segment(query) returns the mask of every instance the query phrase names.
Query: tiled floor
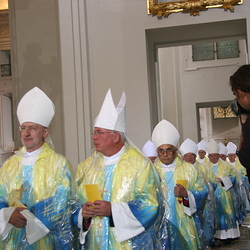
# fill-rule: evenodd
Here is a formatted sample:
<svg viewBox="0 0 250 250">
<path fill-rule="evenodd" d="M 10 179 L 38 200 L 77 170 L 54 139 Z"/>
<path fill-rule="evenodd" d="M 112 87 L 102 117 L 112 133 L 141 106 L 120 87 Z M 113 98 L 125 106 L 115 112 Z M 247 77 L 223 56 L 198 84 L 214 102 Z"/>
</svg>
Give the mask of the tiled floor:
<svg viewBox="0 0 250 250">
<path fill-rule="evenodd" d="M 248 214 L 248 215 L 244 222 L 240 227 L 240 231 L 241 235 L 240 238 L 237 239 L 231 242 L 231 244 L 225 245 L 218 247 L 213 247 L 212 250 L 220 249 L 227 250 L 250 250 L 250 214 Z"/>
</svg>

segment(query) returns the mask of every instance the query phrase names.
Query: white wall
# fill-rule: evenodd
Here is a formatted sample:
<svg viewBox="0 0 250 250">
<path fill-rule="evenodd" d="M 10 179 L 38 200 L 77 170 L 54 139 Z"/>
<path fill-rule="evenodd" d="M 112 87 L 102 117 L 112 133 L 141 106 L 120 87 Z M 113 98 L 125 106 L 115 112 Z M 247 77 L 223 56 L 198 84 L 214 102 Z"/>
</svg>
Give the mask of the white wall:
<svg viewBox="0 0 250 250">
<path fill-rule="evenodd" d="M 12 118 L 11 87 L 12 87 L 11 82 L 10 76 L 6 79 L 1 78 L 0 81 L 0 167 L 4 161 L 10 156 L 14 148 L 13 134 L 12 125 Z"/>
<path fill-rule="evenodd" d="M 208 68 L 200 69 L 193 71 L 185 71 L 184 63 L 181 63 L 180 86 L 181 84 L 181 102 L 183 122 L 187 126 L 183 126 L 183 135 L 184 139 L 190 136 L 196 140 L 198 135 L 197 128 L 196 103 L 200 103 L 213 102 L 233 100 L 235 98 L 232 93 L 231 89 L 229 86 L 229 78 L 237 69 L 239 65 L 229 66 Z M 183 58 L 180 58 L 181 62 L 184 62 Z"/>
<path fill-rule="evenodd" d="M 27 91 L 36 86 L 40 88 L 51 98 L 55 105 L 56 113 L 50 126 L 52 139 L 56 150 L 60 153 L 64 153 L 64 123 L 62 122 L 63 112 L 62 106 L 63 100 L 62 96 L 61 71 L 61 60 L 59 34 L 58 13 L 56 0 L 44 1 L 31 1 L 26 0 L 22 1 L 10 1 L 9 5 L 11 34 L 12 71 L 14 110 L 13 109 L 14 118 L 16 147 L 21 146 L 19 138 L 18 122 L 15 115 L 18 102 Z"/>
<path fill-rule="evenodd" d="M 235 6 L 235 12 L 233 13 L 219 9 L 211 9 L 195 17 L 188 14 L 178 13 L 172 14 L 167 18 L 160 20 L 147 14 L 146 9 L 146 0 L 130 1 L 124 1 L 87 1 L 87 8 L 90 61 L 90 71 L 91 77 L 93 113 L 98 113 L 105 92 L 110 87 L 114 90 L 113 93 L 117 98 L 123 89 L 126 93 L 128 99 L 127 104 L 128 134 L 132 141 L 140 147 L 149 138 L 153 129 L 150 124 L 149 109 L 147 70 L 145 30 L 158 28 L 219 21 L 243 18 L 247 19 L 248 24 L 250 20 L 249 17 L 250 2 L 244 1 L 243 6 Z M 183 137 L 188 136 L 197 138 L 197 132 L 192 129 L 191 121 L 195 119 L 196 112 L 193 104 L 187 101 L 195 96 L 197 102 L 202 102 L 206 99 L 213 101 L 224 99 L 227 100 L 233 99 L 229 86 L 227 89 L 228 76 L 234 72 L 237 67 L 223 68 L 215 68 L 211 75 L 206 69 L 197 72 L 197 79 L 200 83 L 201 88 L 207 91 L 197 90 L 196 86 L 197 82 L 193 78 L 193 72 L 184 72 L 182 65 L 180 73 L 181 103 L 182 110 L 181 114 L 175 108 L 174 112 L 182 116 L 182 123 L 189 126 L 183 126 Z M 216 89 L 212 88 L 211 83 L 218 87 Z M 177 114 L 171 114 L 173 117 Z"/>
<path fill-rule="evenodd" d="M 161 101 L 162 118 L 170 120 L 170 121 L 175 120 L 173 116 L 179 116 L 178 121 L 183 124 L 175 124 L 179 129 L 181 136 L 180 143 L 187 138 L 194 140 L 197 144 L 199 142 L 198 137 L 199 132 L 197 110 L 196 103 L 203 103 L 227 101 L 235 99 L 229 86 L 229 77 L 235 72 L 238 67 L 238 65 L 218 67 L 215 61 L 214 63 L 214 67 L 202 68 L 195 70 L 188 70 L 186 52 L 188 46 L 180 46 L 178 47 L 165 48 L 159 49 L 159 73 L 160 75 Z M 240 135 L 239 125 L 236 118 L 236 123 L 226 126 L 224 125 L 222 129 L 218 129 L 220 126 L 220 121 L 216 121 L 212 124 L 206 124 L 213 128 L 213 134 L 211 136 L 215 139 L 223 139 L 223 135 L 227 137 L 231 129 L 231 136 L 234 138 Z M 177 99 L 179 108 L 175 108 Z M 232 130 L 236 130 L 236 132 L 232 134 Z M 227 120 L 228 122 L 232 122 L 232 120 Z"/>
</svg>

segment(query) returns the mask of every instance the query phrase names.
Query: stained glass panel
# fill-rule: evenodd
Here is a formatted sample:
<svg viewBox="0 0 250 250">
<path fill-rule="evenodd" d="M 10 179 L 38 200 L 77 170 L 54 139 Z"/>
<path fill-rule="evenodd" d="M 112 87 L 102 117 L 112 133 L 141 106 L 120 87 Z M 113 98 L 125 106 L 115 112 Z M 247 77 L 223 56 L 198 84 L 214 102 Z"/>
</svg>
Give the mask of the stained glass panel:
<svg viewBox="0 0 250 250">
<path fill-rule="evenodd" d="M 205 44 L 192 45 L 192 54 L 193 52 L 192 58 L 193 56 L 193 61 L 211 60 L 213 60 L 215 59 L 214 48 L 214 43 L 203 43 Z"/>
<path fill-rule="evenodd" d="M 219 59 L 234 58 L 239 57 L 239 42 L 237 41 L 225 41 L 221 42 L 217 42 L 216 44 L 217 52 L 217 58 Z"/>
</svg>

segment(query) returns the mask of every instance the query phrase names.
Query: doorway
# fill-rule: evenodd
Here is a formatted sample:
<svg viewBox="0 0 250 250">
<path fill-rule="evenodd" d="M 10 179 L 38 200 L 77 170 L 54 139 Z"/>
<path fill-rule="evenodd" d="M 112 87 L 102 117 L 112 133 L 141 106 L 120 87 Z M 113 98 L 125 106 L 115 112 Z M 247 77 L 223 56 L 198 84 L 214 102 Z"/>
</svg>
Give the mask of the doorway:
<svg viewBox="0 0 250 250">
<path fill-rule="evenodd" d="M 217 66 L 213 68 L 213 72 L 208 73 L 212 68 L 194 69 L 187 70 L 184 65 L 186 47 L 197 43 L 212 41 L 219 41 L 237 39 L 241 39 L 246 40 L 246 19 L 233 20 L 213 23 L 211 23 L 172 27 L 150 30 L 146 30 L 147 46 L 148 72 L 151 111 L 151 124 L 152 128 L 163 118 L 168 120 L 176 126 L 181 135 L 180 142 L 188 138 L 198 142 L 201 136 L 200 133 L 199 116 L 197 116 L 196 103 L 207 103 L 229 101 L 234 98 L 228 85 L 229 76 L 235 72 L 238 67 L 237 63 L 228 67 L 222 66 Z M 166 50 L 164 55 L 160 52 L 162 49 Z M 165 76 L 164 85 L 161 78 Z M 161 64 L 164 60 L 165 65 Z M 196 72 L 196 77 L 193 76 Z"/>
<path fill-rule="evenodd" d="M 201 141 L 203 139 L 208 142 L 212 138 L 219 143 L 220 142 L 226 145 L 230 141 L 234 143 L 239 148 L 241 132 L 241 126 L 240 121 L 236 115 L 232 112 L 230 107 L 231 101 L 225 101 L 206 103 L 196 103 L 197 117 L 198 137 L 198 141 Z"/>
</svg>

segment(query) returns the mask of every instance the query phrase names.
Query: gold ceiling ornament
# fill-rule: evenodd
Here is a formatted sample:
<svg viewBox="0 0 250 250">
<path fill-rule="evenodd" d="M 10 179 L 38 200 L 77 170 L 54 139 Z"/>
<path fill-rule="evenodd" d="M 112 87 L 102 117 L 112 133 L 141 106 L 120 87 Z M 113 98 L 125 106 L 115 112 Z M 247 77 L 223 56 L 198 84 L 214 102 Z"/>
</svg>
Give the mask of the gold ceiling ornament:
<svg viewBox="0 0 250 250">
<path fill-rule="evenodd" d="M 236 5 L 243 4 L 243 0 L 188 0 L 170 1 L 164 2 L 156 0 L 147 0 L 148 10 L 148 14 L 151 15 L 155 16 L 155 14 L 158 18 L 167 17 L 172 13 L 181 12 L 186 13 L 190 13 L 191 16 L 195 16 L 200 14 L 200 11 L 204 11 L 209 9 L 210 8 L 223 8 L 225 11 L 230 10 L 232 13 L 234 10 L 234 5 Z"/>
<path fill-rule="evenodd" d="M 231 140 L 228 136 L 228 138 L 224 138 L 223 143 L 226 147 L 228 143 L 232 141 Z"/>
</svg>

